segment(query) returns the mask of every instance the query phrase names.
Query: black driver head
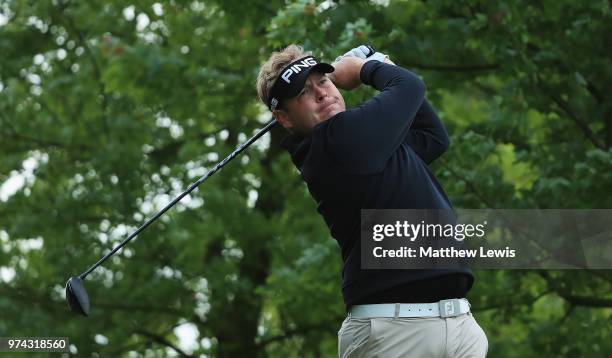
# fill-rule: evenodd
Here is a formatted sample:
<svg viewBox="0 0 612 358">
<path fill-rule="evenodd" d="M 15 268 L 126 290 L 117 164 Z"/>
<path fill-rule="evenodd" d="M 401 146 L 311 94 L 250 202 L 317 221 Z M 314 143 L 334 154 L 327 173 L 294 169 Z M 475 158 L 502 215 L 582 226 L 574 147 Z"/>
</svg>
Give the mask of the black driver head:
<svg viewBox="0 0 612 358">
<path fill-rule="evenodd" d="M 66 298 L 68 302 L 70 308 L 73 312 L 88 316 L 90 308 L 89 300 L 81 278 L 77 276 L 74 276 L 69 279 L 66 284 Z"/>
</svg>

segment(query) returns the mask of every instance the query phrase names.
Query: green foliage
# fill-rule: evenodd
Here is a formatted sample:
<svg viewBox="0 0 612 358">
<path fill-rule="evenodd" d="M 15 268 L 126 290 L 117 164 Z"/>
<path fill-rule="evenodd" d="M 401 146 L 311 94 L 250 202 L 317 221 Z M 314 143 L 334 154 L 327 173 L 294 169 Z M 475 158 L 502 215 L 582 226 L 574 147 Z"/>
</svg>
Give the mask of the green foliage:
<svg viewBox="0 0 612 358">
<path fill-rule="evenodd" d="M 336 334 L 344 314 L 339 285 L 341 272 L 340 255 L 299 176 L 278 144 L 285 134 L 279 128 L 216 175 L 86 279 L 93 315 L 85 320 L 67 313 L 62 284 L 89 266 L 266 122 L 270 116 L 257 101 L 255 81 L 259 66 L 271 52 L 295 41 L 327 61 L 361 43 L 371 43 L 397 63 L 420 74 L 428 85 L 428 95 L 451 134 L 451 149 L 432 167 L 457 208 L 611 208 L 612 201 L 612 102 L 606 94 L 612 80 L 611 13 L 609 1 L 388 1 L 172 1 L 0 1 L 0 184 L 24 178 L 23 186 L 0 202 L 0 267 L 6 280 L 0 287 L 0 336 L 68 336 L 78 355 L 127 356 L 131 350 L 153 357 L 181 352 L 175 327 L 192 323 L 199 335 L 192 353 L 219 356 L 335 356 Z M 477 282 L 469 297 L 478 320 L 488 334 L 491 356 L 609 356 L 612 349 L 609 328 L 612 303 L 610 271 L 491 271 L 476 271 Z M 344 94 L 348 104 L 357 104 L 374 93 L 366 88 Z"/>
</svg>

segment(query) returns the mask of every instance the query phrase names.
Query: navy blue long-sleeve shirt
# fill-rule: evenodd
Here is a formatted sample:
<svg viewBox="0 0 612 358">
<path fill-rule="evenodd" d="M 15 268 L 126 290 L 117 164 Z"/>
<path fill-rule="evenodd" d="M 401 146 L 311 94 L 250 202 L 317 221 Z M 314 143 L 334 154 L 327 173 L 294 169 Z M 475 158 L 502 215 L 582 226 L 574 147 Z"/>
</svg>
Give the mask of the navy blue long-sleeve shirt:
<svg viewBox="0 0 612 358">
<path fill-rule="evenodd" d="M 343 259 L 342 286 L 344 300 L 347 306 L 366 301 L 394 288 L 415 282 L 451 274 L 459 274 L 468 277 L 467 290 L 472 284 L 473 278 L 469 269 L 439 270 L 362 270 L 360 266 L 360 209 L 452 209 L 450 201 L 442 188 L 427 166 L 448 148 L 449 140 L 445 128 L 425 98 L 425 85 L 416 75 L 400 67 L 369 60 L 363 65 L 360 74 L 362 82 L 377 89 L 381 92 L 368 101 L 356 107 L 348 109 L 315 126 L 311 135 L 304 137 L 292 135 L 283 142 L 317 204 L 317 210 L 323 217 L 330 230 L 332 236 L 340 245 Z"/>
</svg>

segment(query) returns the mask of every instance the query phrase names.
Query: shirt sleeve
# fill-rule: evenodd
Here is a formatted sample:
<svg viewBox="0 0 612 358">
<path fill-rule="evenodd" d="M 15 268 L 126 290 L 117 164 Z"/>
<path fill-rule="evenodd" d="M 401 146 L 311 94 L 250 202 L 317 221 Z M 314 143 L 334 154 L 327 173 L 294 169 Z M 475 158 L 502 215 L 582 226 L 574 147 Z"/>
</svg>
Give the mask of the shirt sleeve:
<svg viewBox="0 0 612 358">
<path fill-rule="evenodd" d="M 424 100 L 415 117 L 411 127 L 407 134 L 405 141 L 425 163 L 429 164 L 443 154 L 448 148 L 450 144 L 450 140 L 447 132 L 443 124 L 428 101 Z"/>
<path fill-rule="evenodd" d="M 376 61 L 369 61 L 362 66 L 360 74 L 362 82 L 373 87 L 381 92 L 371 99 L 357 107 L 346 110 L 328 121 L 325 134 L 325 144 L 333 158 L 346 172 L 353 174 L 369 174 L 379 172 L 384 168 L 388 160 L 404 141 L 417 112 L 423 102 L 425 94 L 425 84 L 413 73 L 400 67 Z"/>
</svg>

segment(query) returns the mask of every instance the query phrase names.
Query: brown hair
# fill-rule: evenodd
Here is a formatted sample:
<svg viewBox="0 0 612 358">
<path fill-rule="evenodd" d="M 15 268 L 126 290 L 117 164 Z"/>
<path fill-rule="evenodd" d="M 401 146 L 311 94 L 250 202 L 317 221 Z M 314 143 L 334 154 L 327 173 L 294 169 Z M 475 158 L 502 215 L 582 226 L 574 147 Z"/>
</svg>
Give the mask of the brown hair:
<svg viewBox="0 0 612 358">
<path fill-rule="evenodd" d="M 283 68 L 292 62 L 302 57 L 309 55 L 309 53 L 306 53 L 301 46 L 291 44 L 281 51 L 273 52 L 267 61 L 261 66 L 257 81 L 257 92 L 260 99 L 266 106 L 268 106 L 270 93 L 275 82 Z"/>
</svg>

